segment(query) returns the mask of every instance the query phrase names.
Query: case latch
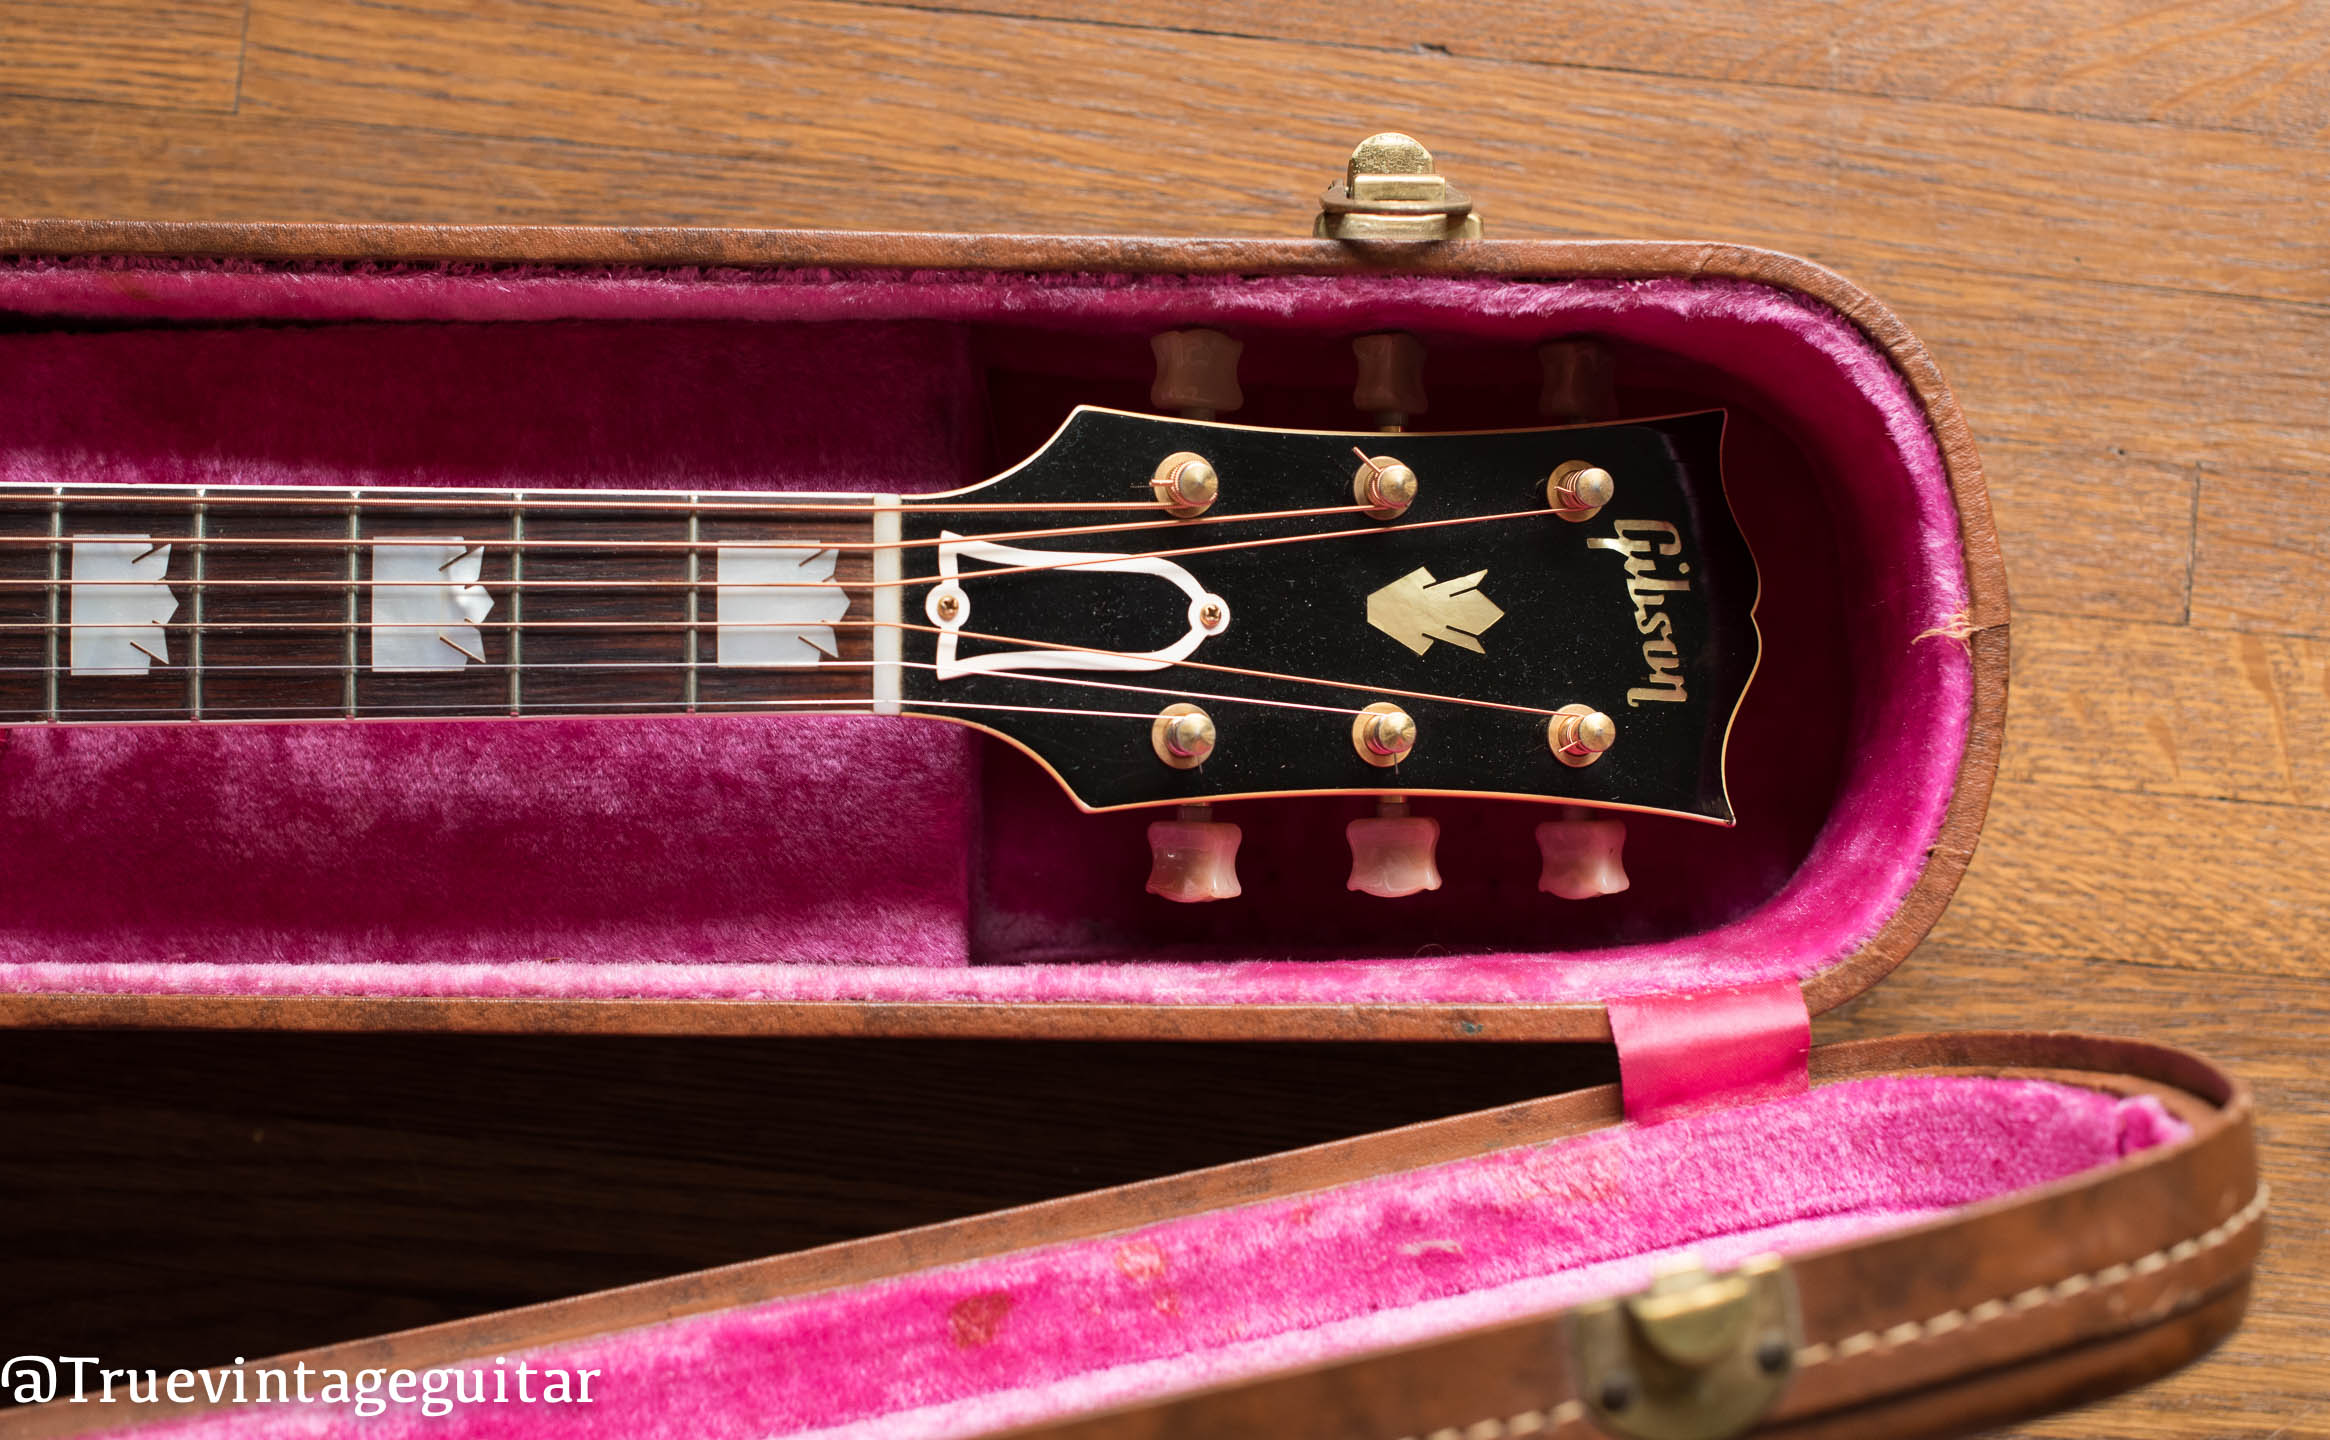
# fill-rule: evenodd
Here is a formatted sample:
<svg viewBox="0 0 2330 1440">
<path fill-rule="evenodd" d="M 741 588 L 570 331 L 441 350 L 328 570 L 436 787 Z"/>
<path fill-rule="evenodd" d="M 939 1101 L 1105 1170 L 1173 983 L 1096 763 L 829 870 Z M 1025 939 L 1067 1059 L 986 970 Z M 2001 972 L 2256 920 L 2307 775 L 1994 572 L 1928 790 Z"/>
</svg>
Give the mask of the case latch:
<svg viewBox="0 0 2330 1440">
<path fill-rule="evenodd" d="M 1793 1370 L 1800 1334 L 1793 1278 L 1783 1258 L 1763 1255 L 1719 1276 L 1691 1260 L 1663 1273 L 1641 1294 L 1579 1307 L 1570 1318 L 1570 1367 L 1580 1399 L 1597 1427 L 1628 1440 L 1721 1440 L 1747 1431 L 1774 1403 Z"/>
<path fill-rule="evenodd" d="M 1353 151 L 1345 177 L 1325 189 L 1313 233 L 1320 237 L 1354 241 L 1428 242 L 1479 238 L 1482 226 L 1469 198 L 1436 172 L 1432 156 L 1416 139 L 1396 131 L 1369 136 Z"/>
</svg>

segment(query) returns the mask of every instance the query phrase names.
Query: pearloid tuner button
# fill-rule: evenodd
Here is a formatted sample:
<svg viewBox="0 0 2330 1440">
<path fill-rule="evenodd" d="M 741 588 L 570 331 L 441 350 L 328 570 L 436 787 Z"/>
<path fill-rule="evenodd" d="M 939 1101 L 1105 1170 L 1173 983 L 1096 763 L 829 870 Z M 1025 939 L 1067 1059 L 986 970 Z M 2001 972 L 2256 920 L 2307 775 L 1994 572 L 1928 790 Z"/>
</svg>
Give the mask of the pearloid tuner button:
<svg viewBox="0 0 2330 1440">
<path fill-rule="evenodd" d="M 1233 823 L 1212 821 L 1210 805 L 1182 806 L 1175 820 L 1151 822 L 1147 830 L 1153 865 L 1146 887 L 1148 892 L 1177 903 L 1196 903 L 1237 897 L 1241 892 L 1234 863 L 1241 836 L 1240 827 Z"/>
<path fill-rule="evenodd" d="M 1440 888 L 1441 878 L 1436 866 L 1436 846 L 1441 828 L 1436 820 L 1411 816 L 1404 800 L 1387 799 L 1379 803 L 1376 817 L 1349 821 L 1345 830 L 1353 859 L 1347 889 L 1389 899 Z"/>
<path fill-rule="evenodd" d="M 1630 885 L 1621 861 L 1626 827 L 1622 820 L 1566 817 L 1537 825 L 1535 833 L 1541 856 L 1540 891 L 1568 899 L 1577 900 L 1624 892 Z"/>
<path fill-rule="evenodd" d="M 1156 368 L 1151 394 L 1152 408 L 1197 420 L 1212 420 L 1219 414 L 1238 410 L 1243 402 L 1236 371 L 1243 344 L 1215 330 L 1193 329 L 1155 334 L 1151 342 Z"/>
</svg>

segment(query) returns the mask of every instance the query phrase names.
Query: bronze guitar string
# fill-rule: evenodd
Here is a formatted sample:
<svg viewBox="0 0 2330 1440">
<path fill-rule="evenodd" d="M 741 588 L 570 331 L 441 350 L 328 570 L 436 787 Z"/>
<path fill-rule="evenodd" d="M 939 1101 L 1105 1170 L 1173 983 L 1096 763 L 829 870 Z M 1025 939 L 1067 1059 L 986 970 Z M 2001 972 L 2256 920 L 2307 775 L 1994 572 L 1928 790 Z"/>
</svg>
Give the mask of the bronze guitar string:
<svg viewBox="0 0 2330 1440">
<path fill-rule="evenodd" d="M 1142 559 L 1162 559 L 1364 536 L 1411 533 L 1422 530 L 1513 519 L 1555 518 L 1549 509 L 1536 509 L 1254 540 L 1066 560 L 1056 564 L 1009 566 L 962 572 L 952 577 L 923 576 L 886 581 L 754 581 L 751 588 L 826 588 L 862 590 L 963 581 Z M 46 588 L 57 585 L 148 585 L 167 583 L 173 587 L 191 589 L 204 587 L 346 589 L 349 580 L 184 580 L 180 581 L 27 579 L 0 581 L 0 588 Z M 541 588 L 701 591 L 707 585 L 703 580 L 526 581 L 492 581 L 493 588 L 510 591 Z M 365 548 L 381 542 L 355 537 L 321 543 L 338 550 Z M 423 581 L 358 581 L 363 585 L 438 588 L 443 582 Z M 234 540 L 187 539 L 167 541 L 206 548 L 232 546 Z M 56 546 L 70 543 L 74 537 L 41 537 L 39 545 Z M 698 551 L 721 548 L 716 541 L 680 547 Z M 795 547 L 819 551 L 840 547 L 821 544 Z M 1350 513 L 1362 507 L 1341 507 L 1324 513 Z M 520 546 L 534 542 L 511 541 L 503 544 Z M 964 541 L 988 539 L 980 536 L 965 536 Z"/>
<path fill-rule="evenodd" d="M 1136 559 L 1155 559 L 1261 548 L 1312 541 L 1392 533 L 1503 520 L 1544 518 L 1550 511 L 1532 510 L 1460 517 L 1389 527 L 1383 526 L 1167 549 L 1131 556 L 1083 557 L 1046 564 L 995 567 L 961 572 L 952 577 L 916 577 L 887 581 L 791 581 L 755 582 L 754 588 L 830 588 L 852 590 L 936 584 L 951 578 L 957 582 Z M 1551 716 L 1551 710 L 1313 677 L 1217 665 L 1186 659 L 1157 662 L 1159 668 L 1189 668 L 1248 678 L 1319 686 L 1440 703 L 1504 710 L 1536 716 Z M 61 585 L 150 585 L 167 583 L 173 588 L 252 587 L 348 590 L 350 582 L 343 579 L 315 580 L 186 580 L 174 582 L 129 579 L 73 581 L 51 578 L 24 580 L 0 580 L 0 587 L 52 589 Z M 938 627 L 902 622 L 836 620 L 825 624 L 851 627 L 895 623 L 899 629 L 935 634 L 947 634 L 999 644 L 1136 659 L 1132 652 L 960 630 L 946 631 Z M 522 593 L 527 588 L 658 590 L 700 592 L 705 586 L 702 580 L 657 581 L 587 580 L 565 581 L 529 581 L 517 579 L 492 582 L 491 589 Z M 1213 521 L 1146 522 L 1110 527 L 1076 527 L 1059 530 L 1026 532 L 1018 537 L 964 537 L 990 541 L 1001 538 L 1043 538 L 1057 534 L 1097 533 L 1108 530 L 1177 527 L 1192 523 L 1222 523 L 1273 518 L 1294 518 L 1361 511 L 1364 507 L 1342 506 L 1314 510 L 1215 517 Z M 700 631 L 701 621 L 646 622 L 630 621 L 598 621 L 566 622 L 460 622 L 480 628 L 557 628 L 628 630 L 667 628 Z M 345 622 L 188 622 L 175 628 L 194 630 L 350 629 Z M 610 542 L 578 541 L 579 548 L 607 551 L 650 547 L 695 553 L 719 546 L 687 542 Z M 206 667 L 210 673 L 228 673 L 236 668 L 286 672 L 342 673 L 346 668 L 343 664 L 319 663 L 304 665 L 245 667 Z M 66 497 L 26 497 L 48 505 L 73 500 L 119 510 L 126 503 L 147 500 L 145 496 L 95 497 L 85 495 Z M 444 543 L 412 539 L 382 541 L 353 538 L 294 542 L 341 550 L 382 543 Z M 59 718 L 71 714 L 119 715 L 119 707 L 50 707 L 48 713 Z M 589 661 L 569 666 L 537 664 L 490 665 L 481 668 L 526 671 L 571 668 L 600 668 Z M 0 627 L 68 632 L 77 626 L 69 622 L 18 622 Z M 248 542 L 190 537 L 183 541 L 174 539 L 158 543 L 185 543 L 208 550 Z M 367 586 L 403 586 L 440 589 L 441 581 L 359 581 Z M 515 540 L 462 542 L 473 546 L 496 545 L 522 553 L 529 544 L 547 543 Z M 54 546 L 69 543 L 69 537 L 0 537 L 0 539 Z M 69 673 L 69 665 L 47 665 L 35 667 L 4 667 L 20 673 Z M 274 713 L 310 707 L 342 715 L 342 707 L 267 706 L 246 708 Z M 849 507 L 808 507 L 828 514 L 832 510 L 871 515 L 877 507 L 860 505 Z M 844 703 L 821 697 L 815 700 L 758 703 L 771 706 L 801 704 L 823 705 L 832 708 Z M 357 502 L 296 501 L 312 508 L 344 509 Z M 604 669 L 661 669 L 657 661 L 634 664 L 607 663 Z M 1023 707 L 1040 713 L 1105 715 L 1115 718 L 1115 712 L 1060 711 L 1039 707 Z M 953 543 L 942 540 L 910 542 L 872 542 L 856 548 L 884 548 L 888 545 Z M 662 703 L 651 701 L 602 701 L 574 708 Z M 1201 698 L 1195 693 L 1159 689 L 1154 692 L 1184 698 Z M 440 707 L 478 714 L 480 709 L 471 703 Z M 432 707 L 401 701 L 395 708 L 402 711 Z M 424 622 L 399 628 L 436 628 L 448 622 Z M 1017 677 L 1060 683 L 1058 676 L 1025 675 Z M 752 706 L 755 702 L 721 701 L 722 708 Z M 669 662 L 673 668 L 696 669 L 690 662 Z M 1017 506 L 1008 508 L 1043 511 L 1051 506 Z M 651 508 L 668 512 L 668 507 L 614 506 L 620 509 Z M 839 549 L 845 546 L 820 544 L 814 550 Z M 501 503 L 490 508 L 506 511 L 514 507 Z M 1122 718 L 1153 719 L 1148 714 Z M 121 628 L 93 623 L 92 628 Z M 950 702 L 914 702 L 942 706 Z"/>
</svg>

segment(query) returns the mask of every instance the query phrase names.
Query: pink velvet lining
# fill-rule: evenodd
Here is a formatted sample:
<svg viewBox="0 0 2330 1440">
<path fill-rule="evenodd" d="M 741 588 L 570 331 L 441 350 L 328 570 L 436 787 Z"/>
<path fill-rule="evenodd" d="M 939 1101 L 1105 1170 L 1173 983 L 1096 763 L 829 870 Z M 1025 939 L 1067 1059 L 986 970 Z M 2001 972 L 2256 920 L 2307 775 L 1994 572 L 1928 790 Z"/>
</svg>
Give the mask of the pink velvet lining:
<svg viewBox="0 0 2330 1440">
<path fill-rule="evenodd" d="M 1590 331 L 1619 345 L 1631 413 L 1727 405 L 1732 498 L 1764 568 L 1765 666 L 1735 729 L 1735 831 L 1651 818 L 1632 821 L 1627 895 L 1572 905 L 1533 891 L 1532 806 L 1443 804 L 1443 892 L 1391 903 L 1341 888 L 1343 801 L 1244 805 L 1246 901 L 1177 909 L 1140 893 L 1145 815 L 1080 816 L 1025 759 L 928 721 L 723 719 L 168 731 L 17 730 L 0 764 L 0 986 L 12 990 L 1233 1003 L 1570 1001 L 1810 976 L 1880 929 L 1921 869 L 1957 773 L 1971 696 L 1967 656 L 1941 632 L 1967 605 L 1955 515 L 1935 443 L 1901 379 L 1846 320 L 1791 295 L 1735 282 L 1517 282 L 1389 277 L 1190 278 L 724 271 L 590 274 L 23 261 L 0 269 L 0 307 L 21 318 L 0 340 L 0 477 L 8 480 L 857 489 L 942 489 L 996 470 L 1037 442 L 1077 400 L 1140 406 L 1152 330 L 1218 324 L 1249 342 L 1247 421 L 1348 425 L 1348 334 L 1413 328 L 1433 346 L 1434 425 L 1526 422 L 1535 381 L 1529 347 L 1549 335 Z"/>
<path fill-rule="evenodd" d="M 2190 1133 L 2151 1097 L 2127 1099 L 2045 1082 L 1971 1077 L 1891 1077 L 1833 1084 L 1799 1096 L 1643 1128 L 1630 1125 L 1154 1225 L 671 1322 L 528 1353 L 532 1367 L 601 1371 L 591 1406 L 489 1405 L 427 1420 L 407 1409 L 360 1422 L 336 1408 L 259 1406 L 167 1429 L 181 1436 L 606 1437 L 722 1440 L 809 1434 L 938 1440 L 1119 1404 L 1538 1314 L 1645 1284 L 1658 1260 L 1687 1248 L 1718 1267 L 1767 1251 L 1802 1252 L 1933 1219 L 1952 1210 L 2067 1178 Z"/>
</svg>

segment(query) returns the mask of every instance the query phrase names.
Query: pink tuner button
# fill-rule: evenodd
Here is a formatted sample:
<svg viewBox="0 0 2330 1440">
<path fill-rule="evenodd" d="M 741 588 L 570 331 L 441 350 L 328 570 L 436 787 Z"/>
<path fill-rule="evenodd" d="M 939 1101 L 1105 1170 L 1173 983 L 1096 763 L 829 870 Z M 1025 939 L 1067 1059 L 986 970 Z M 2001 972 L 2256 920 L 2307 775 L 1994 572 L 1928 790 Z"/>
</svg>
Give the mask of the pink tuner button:
<svg viewBox="0 0 2330 1440">
<path fill-rule="evenodd" d="M 1394 898 L 1440 888 L 1441 880 L 1434 857 L 1441 826 L 1436 820 L 1410 816 L 1404 803 L 1388 802 L 1379 806 L 1377 817 L 1350 821 L 1345 829 L 1353 860 L 1346 888 L 1381 897 Z"/>
<path fill-rule="evenodd" d="M 1621 862 L 1626 828 L 1623 820 L 1566 818 L 1539 824 L 1535 832 L 1542 859 L 1538 889 L 1563 898 L 1576 900 L 1623 892 L 1630 884 Z"/>
<path fill-rule="evenodd" d="M 1146 887 L 1148 892 L 1178 903 L 1195 903 L 1232 898 L 1242 894 L 1234 864 L 1242 833 L 1238 824 L 1209 820 L 1210 807 L 1183 807 L 1180 818 L 1150 823 L 1147 834 L 1152 854 L 1152 868 Z"/>
</svg>

